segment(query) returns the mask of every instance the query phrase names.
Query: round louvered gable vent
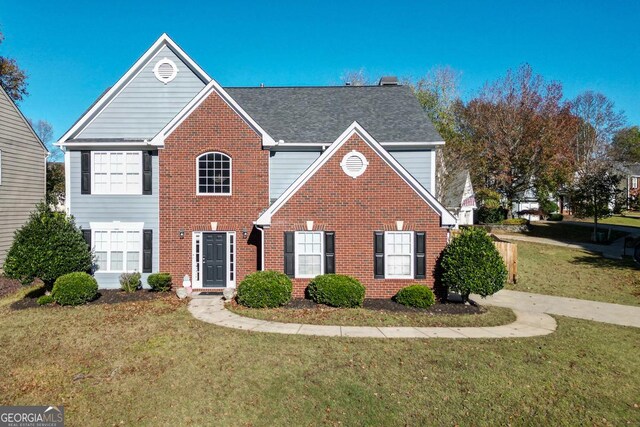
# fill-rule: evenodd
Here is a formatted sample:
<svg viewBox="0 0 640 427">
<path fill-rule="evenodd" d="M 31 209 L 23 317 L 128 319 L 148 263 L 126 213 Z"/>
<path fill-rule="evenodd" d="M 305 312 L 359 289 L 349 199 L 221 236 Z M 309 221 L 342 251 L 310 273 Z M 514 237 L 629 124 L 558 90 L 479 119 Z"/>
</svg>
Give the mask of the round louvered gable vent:
<svg viewBox="0 0 640 427">
<path fill-rule="evenodd" d="M 154 74 L 157 79 L 162 82 L 166 84 L 173 80 L 176 77 L 178 70 L 174 62 L 166 58 L 164 58 L 156 63 L 154 70 Z"/>
<path fill-rule="evenodd" d="M 340 164 L 344 172 L 349 176 L 355 178 L 363 174 L 369 164 L 364 155 L 354 150 L 345 155 L 342 160 Z"/>
</svg>

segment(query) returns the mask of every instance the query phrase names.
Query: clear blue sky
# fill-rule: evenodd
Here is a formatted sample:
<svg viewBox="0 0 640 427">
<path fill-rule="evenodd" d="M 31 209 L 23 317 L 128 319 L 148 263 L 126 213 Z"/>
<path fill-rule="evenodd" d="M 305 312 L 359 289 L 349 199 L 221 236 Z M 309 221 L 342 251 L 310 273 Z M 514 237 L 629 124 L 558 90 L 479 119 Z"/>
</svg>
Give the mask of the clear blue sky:
<svg viewBox="0 0 640 427">
<path fill-rule="evenodd" d="M 626 112 L 629 124 L 640 124 L 640 0 L 569 1 L 367 1 L 241 1 L 213 2 L 185 0 L 168 2 L 160 1 L 58 2 L 54 1 L 0 0 L 0 27 L 5 35 L 0 54 L 14 58 L 29 72 L 29 95 L 20 105 L 25 114 L 34 120 L 45 119 L 53 123 L 56 139 L 66 130 L 105 88 L 113 84 L 163 32 L 167 33 L 210 75 L 224 86 L 285 85 L 318 85 L 337 84 L 344 70 L 364 68 L 373 77 L 385 74 L 419 77 L 436 65 L 449 65 L 462 72 L 462 93 L 468 99 L 486 82 L 502 75 L 507 70 L 528 61 L 540 75 L 563 82 L 567 98 L 589 89 L 603 92 Z"/>
</svg>

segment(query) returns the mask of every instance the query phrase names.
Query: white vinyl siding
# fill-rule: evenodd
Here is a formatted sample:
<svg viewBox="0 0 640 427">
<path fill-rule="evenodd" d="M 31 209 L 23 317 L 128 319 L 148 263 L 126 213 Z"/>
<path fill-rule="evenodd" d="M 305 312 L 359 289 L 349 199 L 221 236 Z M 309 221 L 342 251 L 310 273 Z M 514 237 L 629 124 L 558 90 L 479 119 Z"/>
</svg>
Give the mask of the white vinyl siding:
<svg viewBox="0 0 640 427">
<path fill-rule="evenodd" d="M 312 278 L 323 273 L 324 267 L 324 251 L 323 232 L 295 232 L 295 277 L 300 278 Z"/>
<path fill-rule="evenodd" d="M 414 255 L 413 246 L 413 232 L 385 232 L 385 278 L 413 278 L 413 261 Z"/>
<path fill-rule="evenodd" d="M 133 272 L 142 270 L 141 260 L 142 244 L 142 230 L 92 230 L 93 235 L 92 240 L 96 257 L 97 272 Z"/>
<path fill-rule="evenodd" d="M 142 153 L 139 151 L 123 151 L 121 152 L 92 152 L 92 194 L 129 195 L 142 195 Z"/>
</svg>

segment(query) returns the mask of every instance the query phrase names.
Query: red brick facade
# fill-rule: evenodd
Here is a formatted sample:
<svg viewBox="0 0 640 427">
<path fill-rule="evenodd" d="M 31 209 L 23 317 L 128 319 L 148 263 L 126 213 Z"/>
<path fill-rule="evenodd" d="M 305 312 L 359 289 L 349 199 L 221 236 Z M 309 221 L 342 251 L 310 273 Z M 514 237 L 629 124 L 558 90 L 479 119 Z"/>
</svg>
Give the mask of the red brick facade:
<svg viewBox="0 0 640 427">
<path fill-rule="evenodd" d="M 306 230 L 306 221 L 314 221 L 314 230 L 335 231 L 336 273 L 352 275 L 364 283 L 369 298 L 389 298 L 403 287 L 416 282 L 433 286 L 433 271 L 435 263 L 446 243 L 448 231 L 440 226 L 440 216 L 381 158 L 359 136 L 353 135 L 333 156 L 272 218 L 272 225 L 265 230 L 265 269 L 284 271 L 284 231 Z M 159 151 L 160 177 L 160 270 L 171 273 L 177 285 L 183 276 L 192 273 L 192 231 L 211 231 L 211 222 L 218 222 L 217 231 L 236 231 L 236 283 L 258 268 L 260 255 L 260 235 L 252 224 L 269 205 L 269 151 L 262 149 L 261 137 L 214 92 L 166 139 L 164 149 Z M 374 279 L 373 264 L 373 232 L 383 230 L 396 230 L 396 221 L 404 221 L 404 230 L 426 231 L 426 250 L 427 278 L 422 280 Z M 210 151 L 223 152 L 232 158 L 232 196 L 196 196 L 196 157 Z M 364 174 L 354 179 L 343 172 L 340 163 L 345 154 L 354 149 L 363 154 L 370 162 Z M 301 297 L 310 279 L 294 279 L 294 296 Z M 243 229 L 249 233 L 248 239 L 243 238 Z"/>
<path fill-rule="evenodd" d="M 370 298 L 387 298 L 392 296 L 401 288 L 413 283 L 423 283 L 433 287 L 434 281 L 433 271 L 436 261 L 447 242 L 447 230 L 440 226 L 440 216 L 420 198 L 394 170 L 367 144 L 358 136 L 354 134 L 328 161 L 282 208 L 273 215 L 271 227 L 265 231 L 265 268 L 283 271 L 284 231 L 306 230 L 306 221 L 314 221 L 314 230 L 335 231 L 335 257 L 336 273 L 354 276 L 364 284 L 367 290 L 366 296 Z M 422 280 L 408 279 L 374 279 L 374 231 L 396 230 L 396 221 L 404 221 L 404 230 L 426 231 L 426 264 L 427 278 Z M 369 164 L 364 174 L 354 179 L 343 172 L 340 163 L 345 154 L 355 149 L 365 156 Z M 294 279 L 294 296 L 302 296 L 309 279 Z"/>
<path fill-rule="evenodd" d="M 252 233 L 253 223 L 269 203 L 268 169 L 269 152 L 262 149 L 262 140 L 218 94 L 214 92 L 165 140 L 165 148 L 159 151 L 160 177 L 159 211 L 160 237 L 160 270 L 171 273 L 175 284 L 181 284 L 184 274 L 192 275 L 192 231 L 211 231 L 211 222 L 218 222 L 217 231 L 236 231 L 237 246 L 236 269 L 238 283 L 247 274 L 256 271 L 258 246 L 256 233 Z M 232 196 L 196 195 L 196 157 L 209 151 L 218 151 L 226 154 L 232 158 Z M 247 239 L 242 238 L 244 229 L 250 234 Z M 179 236 L 180 230 L 184 230 L 184 239 Z"/>
</svg>

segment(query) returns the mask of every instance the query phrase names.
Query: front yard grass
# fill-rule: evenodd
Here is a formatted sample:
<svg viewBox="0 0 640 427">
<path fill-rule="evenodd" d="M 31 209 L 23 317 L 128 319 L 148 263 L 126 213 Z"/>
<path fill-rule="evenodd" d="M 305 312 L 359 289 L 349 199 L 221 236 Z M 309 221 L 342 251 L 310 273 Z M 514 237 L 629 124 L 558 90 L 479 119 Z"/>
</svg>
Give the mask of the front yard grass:
<svg viewBox="0 0 640 427">
<path fill-rule="evenodd" d="M 599 219 L 599 224 L 610 225 L 615 225 L 640 228 L 640 217 L 637 212 L 630 212 L 623 215 L 614 215 L 607 218 Z M 581 221 L 593 223 L 593 218 L 587 218 L 583 219 L 572 219 L 576 221 Z"/>
<path fill-rule="evenodd" d="M 226 308 L 235 313 L 240 315 L 257 319 L 289 323 L 299 323 L 321 325 L 359 326 L 369 326 L 380 327 L 389 326 L 438 327 L 497 326 L 514 322 L 516 318 L 512 310 L 500 307 L 482 307 L 483 312 L 475 314 L 436 314 L 429 312 L 393 312 L 382 310 L 372 310 L 360 308 L 334 308 L 296 309 L 282 308 L 260 309 L 247 308 L 236 304 L 227 304 Z"/>
<path fill-rule="evenodd" d="M 517 234 L 540 238 L 545 238 L 565 242 L 588 243 L 593 243 L 591 239 L 593 228 L 579 225 L 560 222 L 549 222 L 541 223 L 531 222 L 529 231 L 521 233 L 512 233 L 499 231 L 498 234 Z M 629 234 L 623 231 L 611 230 L 610 235 L 610 240 L 601 244 L 610 243 Z M 604 224 L 598 231 L 604 232 L 606 236 L 610 233 Z"/>
<path fill-rule="evenodd" d="M 614 326 L 559 317 L 558 331 L 548 336 L 522 339 L 449 340 L 445 339 L 411 340 L 352 339 L 265 334 L 222 328 L 193 319 L 183 303 L 167 299 L 116 304 L 13 311 L 9 307 L 12 298 L 0 300 L 0 405 L 64 405 L 68 426 L 119 425 L 249 425 L 256 426 L 289 425 L 640 425 L 640 371 L 633 359 L 640 351 L 640 329 Z"/>
<path fill-rule="evenodd" d="M 508 289 L 544 294 L 631 305 L 640 305 L 640 269 L 631 259 L 617 260 L 606 259 L 599 255 L 584 251 L 555 246 L 518 241 L 518 277 L 517 284 L 506 285 Z"/>
</svg>

